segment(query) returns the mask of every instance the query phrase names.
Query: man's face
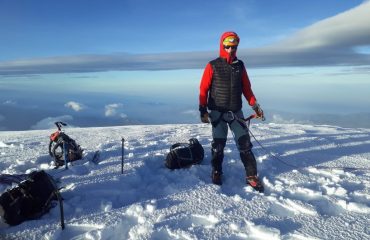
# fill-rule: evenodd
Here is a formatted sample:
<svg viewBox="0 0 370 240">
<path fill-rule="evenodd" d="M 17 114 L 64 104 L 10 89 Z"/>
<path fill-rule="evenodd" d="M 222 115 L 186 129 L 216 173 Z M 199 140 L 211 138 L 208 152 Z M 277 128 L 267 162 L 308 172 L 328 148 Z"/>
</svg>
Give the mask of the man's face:
<svg viewBox="0 0 370 240">
<path fill-rule="evenodd" d="M 231 54 L 235 52 L 236 52 L 237 48 L 237 45 L 233 46 L 224 46 L 225 51 L 230 55 Z"/>
</svg>

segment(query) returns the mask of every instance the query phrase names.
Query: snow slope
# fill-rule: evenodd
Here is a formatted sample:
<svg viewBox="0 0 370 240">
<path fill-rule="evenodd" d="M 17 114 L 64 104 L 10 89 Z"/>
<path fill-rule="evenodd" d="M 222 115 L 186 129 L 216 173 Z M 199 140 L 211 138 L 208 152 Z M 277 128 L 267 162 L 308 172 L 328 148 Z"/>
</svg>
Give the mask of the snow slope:
<svg viewBox="0 0 370 240">
<path fill-rule="evenodd" d="M 131 126 L 96 128 L 67 128 L 65 132 L 72 137 L 85 149 L 86 155 L 84 159 L 71 165 L 69 170 L 52 169 L 47 149 L 48 137 L 54 130 L 44 131 L 0 132 L 0 168 L 3 173 L 27 173 L 33 170 L 43 169 L 60 180 L 61 191 L 64 201 L 66 229 L 62 231 L 59 224 L 59 208 L 55 207 L 40 219 L 25 222 L 17 226 L 10 227 L 3 224 L 0 229 L 0 239 L 193 239 L 370 239 L 370 171 L 351 168 L 369 168 L 370 158 L 370 129 L 349 129 L 330 126 L 271 124 L 252 124 L 251 131 L 265 148 L 277 156 L 279 160 L 270 155 L 253 140 L 260 175 L 265 185 L 265 193 L 257 193 L 245 185 L 243 166 L 231 135 L 227 142 L 224 164 L 224 183 L 221 187 L 212 184 L 210 180 L 210 125 L 171 125 Z M 184 142 L 193 137 L 198 138 L 205 150 L 206 155 L 203 164 L 186 169 L 171 171 L 164 167 L 163 161 L 171 145 L 177 142 Z M 126 138 L 124 171 L 121 175 L 121 137 Z M 100 160 L 97 165 L 89 161 L 95 149 L 101 151 Z M 0 184 L 0 193 L 11 186 Z M 286 164 L 298 166 L 295 170 Z M 326 166 L 332 168 L 322 168 L 317 166 Z"/>
</svg>

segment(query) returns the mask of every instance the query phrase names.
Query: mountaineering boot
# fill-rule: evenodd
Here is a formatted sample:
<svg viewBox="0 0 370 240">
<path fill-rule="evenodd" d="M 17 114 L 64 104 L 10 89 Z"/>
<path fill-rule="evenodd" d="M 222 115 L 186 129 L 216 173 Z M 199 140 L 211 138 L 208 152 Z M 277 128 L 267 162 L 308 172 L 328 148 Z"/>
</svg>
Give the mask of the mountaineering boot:
<svg viewBox="0 0 370 240">
<path fill-rule="evenodd" d="M 246 181 L 247 184 L 251 186 L 251 187 L 259 192 L 264 192 L 264 188 L 261 182 L 258 178 L 257 176 L 247 176 Z"/>
<path fill-rule="evenodd" d="M 212 183 L 218 185 L 222 185 L 222 173 L 218 171 L 213 170 L 212 173 Z"/>
</svg>

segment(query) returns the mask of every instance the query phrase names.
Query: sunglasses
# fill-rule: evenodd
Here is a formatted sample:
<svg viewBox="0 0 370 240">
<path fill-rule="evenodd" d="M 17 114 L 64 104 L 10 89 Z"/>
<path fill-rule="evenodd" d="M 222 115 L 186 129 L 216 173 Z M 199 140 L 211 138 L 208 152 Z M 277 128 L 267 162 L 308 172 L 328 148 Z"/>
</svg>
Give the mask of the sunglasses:
<svg viewBox="0 0 370 240">
<path fill-rule="evenodd" d="M 226 49 L 229 49 L 230 48 L 234 50 L 235 49 L 237 49 L 237 46 L 226 46 L 224 45 L 225 50 Z"/>
</svg>

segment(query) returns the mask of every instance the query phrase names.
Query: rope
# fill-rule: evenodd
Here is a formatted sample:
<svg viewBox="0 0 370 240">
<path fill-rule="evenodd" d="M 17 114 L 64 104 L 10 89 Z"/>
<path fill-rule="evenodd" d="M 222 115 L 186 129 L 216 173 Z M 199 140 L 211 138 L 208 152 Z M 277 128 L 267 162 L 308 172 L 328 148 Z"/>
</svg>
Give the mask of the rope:
<svg viewBox="0 0 370 240">
<path fill-rule="evenodd" d="M 291 164 L 290 164 L 284 161 L 275 155 L 271 152 L 266 149 L 256 138 L 249 128 L 248 127 L 249 132 L 253 138 L 257 143 L 266 153 L 280 162 L 292 168 L 303 168 L 298 166 Z"/>
<path fill-rule="evenodd" d="M 273 158 L 277 160 L 285 165 L 290 167 L 299 171 L 301 168 L 301 170 L 305 170 L 304 168 L 296 165 L 290 164 L 284 161 L 280 158 L 265 148 L 257 139 L 254 135 L 250 129 L 250 120 L 256 117 L 255 115 L 251 115 L 251 116 L 245 119 L 246 124 L 248 128 L 248 130 L 250 134 L 259 146 L 269 155 Z M 337 167 L 319 166 L 312 166 L 318 169 L 325 169 L 332 170 L 336 169 L 339 170 L 358 171 L 362 170 L 363 171 L 370 171 L 370 168 L 349 167 Z"/>
</svg>

